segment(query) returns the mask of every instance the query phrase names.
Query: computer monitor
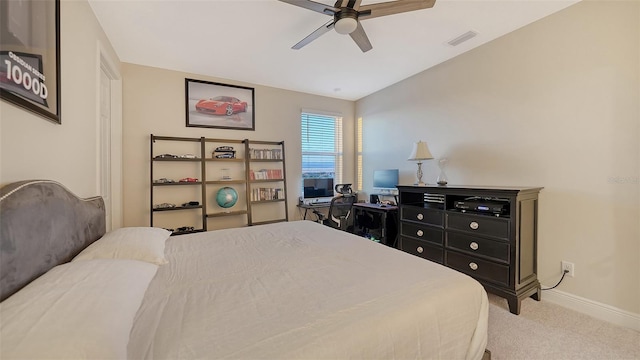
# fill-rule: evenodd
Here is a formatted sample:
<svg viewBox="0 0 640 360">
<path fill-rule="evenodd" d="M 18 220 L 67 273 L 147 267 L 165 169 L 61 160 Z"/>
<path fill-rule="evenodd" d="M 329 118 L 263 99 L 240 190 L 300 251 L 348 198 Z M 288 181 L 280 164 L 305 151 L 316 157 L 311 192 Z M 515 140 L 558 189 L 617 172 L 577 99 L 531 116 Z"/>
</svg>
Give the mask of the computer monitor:
<svg viewBox="0 0 640 360">
<path fill-rule="evenodd" d="M 334 183 L 333 178 L 304 178 L 303 181 L 303 199 L 315 199 L 316 201 L 329 200 L 334 197 Z"/>
<path fill-rule="evenodd" d="M 373 175 L 373 192 L 393 194 L 397 191 L 396 185 L 398 185 L 399 179 L 399 169 L 386 169 L 382 170 L 374 170 Z"/>
</svg>

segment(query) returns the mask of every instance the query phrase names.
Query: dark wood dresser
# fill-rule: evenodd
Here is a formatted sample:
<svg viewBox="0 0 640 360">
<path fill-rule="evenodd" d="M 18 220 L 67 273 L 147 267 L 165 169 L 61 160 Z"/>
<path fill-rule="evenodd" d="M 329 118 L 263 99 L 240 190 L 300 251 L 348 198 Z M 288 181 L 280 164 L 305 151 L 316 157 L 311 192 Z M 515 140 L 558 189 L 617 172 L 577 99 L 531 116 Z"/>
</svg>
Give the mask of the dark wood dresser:
<svg viewBox="0 0 640 360">
<path fill-rule="evenodd" d="M 540 284 L 537 278 L 537 216 L 539 188 L 456 186 L 428 186 L 398 186 L 400 214 L 399 249 L 417 256 L 448 266 L 471 276 L 481 283 L 487 291 L 506 298 L 512 313 L 519 314 L 521 300 L 529 296 L 540 301 Z"/>
</svg>

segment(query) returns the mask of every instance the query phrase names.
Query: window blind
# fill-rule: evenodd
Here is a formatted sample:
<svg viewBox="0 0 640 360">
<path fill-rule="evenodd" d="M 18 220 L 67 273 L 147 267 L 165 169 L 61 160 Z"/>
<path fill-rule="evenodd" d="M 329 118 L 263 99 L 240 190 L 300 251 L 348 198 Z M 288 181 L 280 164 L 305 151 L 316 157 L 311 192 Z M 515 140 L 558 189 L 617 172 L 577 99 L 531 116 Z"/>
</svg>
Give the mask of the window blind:
<svg viewBox="0 0 640 360">
<path fill-rule="evenodd" d="M 356 182 L 355 187 L 356 191 L 363 191 L 363 153 L 363 121 L 362 117 L 357 118 L 356 131 Z"/>
<path fill-rule="evenodd" d="M 334 184 L 341 183 L 342 179 L 343 156 L 342 129 L 342 117 L 302 112 L 301 117 L 302 170 L 302 178 L 334 178 Z"/>
</svg>

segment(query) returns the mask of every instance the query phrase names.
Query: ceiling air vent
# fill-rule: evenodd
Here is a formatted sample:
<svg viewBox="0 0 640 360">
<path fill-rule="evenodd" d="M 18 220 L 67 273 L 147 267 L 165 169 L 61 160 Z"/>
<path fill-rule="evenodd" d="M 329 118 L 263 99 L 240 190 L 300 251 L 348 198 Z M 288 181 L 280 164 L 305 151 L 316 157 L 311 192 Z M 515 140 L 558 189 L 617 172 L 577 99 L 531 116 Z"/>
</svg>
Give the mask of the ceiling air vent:
<svg viewBox="0 0 640 360">
<path fill-rule="evenodd" d="M 476 36 L 478 33 L 474 31 L 469 31 L 447 42 L 448 44 L 452 46 L 456 46 Z"/>
</svg>

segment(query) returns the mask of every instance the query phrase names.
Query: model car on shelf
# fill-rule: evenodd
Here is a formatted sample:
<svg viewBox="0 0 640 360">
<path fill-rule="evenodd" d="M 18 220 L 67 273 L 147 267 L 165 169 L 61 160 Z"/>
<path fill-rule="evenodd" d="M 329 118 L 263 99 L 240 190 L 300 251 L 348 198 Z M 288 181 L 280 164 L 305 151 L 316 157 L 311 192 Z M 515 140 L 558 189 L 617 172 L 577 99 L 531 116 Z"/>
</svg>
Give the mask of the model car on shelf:
<svg viewBox="0 0 640 360">
<path fill-rule="evenodd" d="M 201 204 L 197 201 L 188 201 L 190 202 L 183 203 L 182 206 L 183 207 L 199 206 Z"/>
<path fill-rule="evenodd" d="M 154 159 L 175 159 L 180 158 L 176 155 L 172 154 L 162 154 L 154 157 Z"/>
<path fill-rule="evenodd" d="M 154 183 L 162 184 L 163 183 L 175 183 L 175 180 L 166 178 L 159 178 L 161 179 L 154 180 Z"/>
<path fill-rule="evenodd" d="M 228 153 L 223 153 L 215 154 L 215 158 L 221 159 L 228 158 L 235 158 L 235 153 L 226 152 Z"/>
<path fill-rule="evenodd" d="M 215 148 L 214 152 L 235 152 L 234 148 L 231 146 L 220 146 Z"/>
<path fill-rule="evenodd" d="M 182 232 L 193 231 L 196 229 L 192 226 L 185 226 L 181 227 L 179 227 L 175 230 L 178 232 Z"/>
<path fill-rule="evenodd" d="M 154 209 L 164 209 L 175 208 L 176 206 L 175 204 L 169 203 L 162 203 L 154 205 Z"/>
<path fill-rule="evenodd" d="M 196 159 L 196 156 L 192 154 L 185 154 L 178 157 L 181 157 L 179 158 L 186 159 Z"/>
<path fill-rule="evenodd" d="M 198 179 L 197 178 L 185 177 L 187 178 L 183 178 L 178 181 L 180 182 L 198 182 Z"/>
<path fill-rule="evenodd" d="M 246 112 L 248 106 L 247 102 L 242 101 L 237 98 L 229 96 L 218 96 L 213 98 L 200 100 L 195 105 L 197 111 L 202 113 L 218 115 L 232 115 L 241 112 Z"/>
</svg>

